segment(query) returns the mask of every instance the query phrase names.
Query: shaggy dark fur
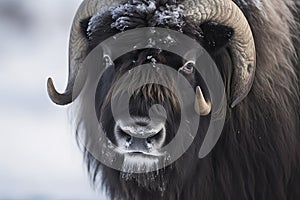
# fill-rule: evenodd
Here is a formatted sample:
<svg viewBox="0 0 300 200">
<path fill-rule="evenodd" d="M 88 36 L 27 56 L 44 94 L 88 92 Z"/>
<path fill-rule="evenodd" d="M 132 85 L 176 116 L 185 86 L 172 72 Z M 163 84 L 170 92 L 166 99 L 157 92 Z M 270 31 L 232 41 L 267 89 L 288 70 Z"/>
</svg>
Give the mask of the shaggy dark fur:
<svg viewBox="0 0 300 200">
<path fill-rule="evenodd" d="M 120 172 L 103 166 L 84 149 L 84 154 L 89 173 L 96 188 L 101 182 L 112 199 L 148 200 L 153 199 L 180 199 L 184 200 L 201 199 L 210 199 L 246 200 L 250 199 L 263 200 L 268 199 L 277 200 L 300 200 L 300 104 L 299 97 L 300 63 L 299 56 L 300 45 L 299 2 L 295 0 L 234 0 L 246 16 L 253 31 L 257 53 L 257 70 L 252 89 L 246 99 L 232 109 L 228 107 L 226 122 L 221 137 L 211 153 L 203 159 L 198 159 L 198 153 L 202 138 L 210 117 L 204 118 L 201 122 L 198 134 L 188 151 L 168 169 L 160 170 L 161 176 L 155 177 L 155 183 L 142 183 L 140 179 L 146 178 L 147 174 L 129 179 L 124 178 Z M 196 39 L 208 50 L 215 61 L 223 77 L 229 99 L 232 68 L 232 61 L 230 53 L 230 46 L 226 45 L 230 38 L 217 37 L 220 34 L 233 33 L 230 27 L 220 28 L 217 35 L 212 30 L 214 25 L 205 24 L 197 28 L 190 20 L 183 17 L 184 25 L 180 31 Z M 82 23 L 90 42 L 90 49 L 92 49 L 103 40 L 119 32 L 119 28 L 110 26 L 114 21 L 111 11 L 103 11 L 88 24 L 89 18 Z M 101 107 L 114 76 L 114 72 L 106 72 L 106 76 L 99 85 L 98 98 L 100 102 L 97 107 L 101 119 L 101 111 L 107 113 Z M 129 62 L 136 58 L 136 53 L 120 59 L 116 66 L 129 66 Z M 126 28 L 149 26 L 147 20 L 140 17 Z M 178 30 L 174 23 L 168 24 L 154 24 L 158 26 L 167 27 Z M 83 128 L 89 130 L 84 125 L 84 117 L 78 111 L 77 120 L 83 124 Z M 212 40 L 217 42 L 217 47 L 209 45 Z M 82 127 L 78 125 L 77 130 L 79 134 Z M 165 1 L 160 4 L 165 5 Z M 105 115 L 108 119 L 110 115 Z"/>
</svg>

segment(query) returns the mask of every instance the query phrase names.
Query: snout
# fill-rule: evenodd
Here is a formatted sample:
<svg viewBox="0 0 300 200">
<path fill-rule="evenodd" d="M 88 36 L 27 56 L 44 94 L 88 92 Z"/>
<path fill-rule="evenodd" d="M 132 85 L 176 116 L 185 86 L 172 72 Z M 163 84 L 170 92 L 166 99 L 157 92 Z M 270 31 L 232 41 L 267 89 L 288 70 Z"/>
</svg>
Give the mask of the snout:
<svg viewBox="0 0 300 200">
<path fill-rule="evenodd" d="M 129 122 L 119 120 L 116 124 L 114 130 L 114 134 L 117 145 L 124 153 L 135 154 L 141 154 L 153 156 L 158 156 L 159 149 L 163 147 L 166 139 L 166 130 L 164 122 L 155 123 L 151 122 L 146 119 L 136 119 Z"/>
</svg>

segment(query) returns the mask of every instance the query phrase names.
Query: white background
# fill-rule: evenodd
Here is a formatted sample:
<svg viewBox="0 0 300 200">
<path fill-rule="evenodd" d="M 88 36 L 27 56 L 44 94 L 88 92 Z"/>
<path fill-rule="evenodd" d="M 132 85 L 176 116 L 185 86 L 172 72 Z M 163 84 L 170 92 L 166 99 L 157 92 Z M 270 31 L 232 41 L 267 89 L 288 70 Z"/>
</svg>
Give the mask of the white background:
<svg viewBox="0 0 300 200">
<path fill-rule="evenodd" d="M 73 0 L 0 0 L 0 134 L 0 199 L 106 199 L 102 194 L 96 194 L 91 188 L 82 158 L 82 154 L 77 146 L 67 118 L 67 107 L 59 107 L 50 102 L 46 92 L 46 81 L 49 76 L 53 77 L 55 84 L 59 91 L 63 91 L 66 84 L 68 63 L 68 42 L 69 32 L 73 17 L 81 1 Z"/>
</svg>

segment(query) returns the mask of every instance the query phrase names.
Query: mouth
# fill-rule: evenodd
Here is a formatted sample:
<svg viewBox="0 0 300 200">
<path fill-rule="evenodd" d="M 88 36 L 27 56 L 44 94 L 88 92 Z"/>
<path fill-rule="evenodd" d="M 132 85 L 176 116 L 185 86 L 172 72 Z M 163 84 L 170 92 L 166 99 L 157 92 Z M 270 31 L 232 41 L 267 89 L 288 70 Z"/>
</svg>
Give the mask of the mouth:
<svg viewBox="0 0 300 200">
<path fill-rule="evenodd" d="M 164 154 L 160 152 L 155 150 L 152 151 L 148 150 L 150 151 L 131 150 L 125 149 L 127 150 L 121 149 L 123 150 L 118 152 L 120 153 L 127 156 L 136 156 L 148 158 L 158 158 L 164 156 Z"/>
<path fill-rule="evenodd" d="M 160 155 L 155 154 L 151 153 L 136 151 L 132 151 L 124 153 L 123 152 L 124 158 L 122 167 L 122 171 L 126 173 L 142 173 L 156 171 L 158 170 L 159 163 L 160 163 L 163 157 Z"/>
</svg>

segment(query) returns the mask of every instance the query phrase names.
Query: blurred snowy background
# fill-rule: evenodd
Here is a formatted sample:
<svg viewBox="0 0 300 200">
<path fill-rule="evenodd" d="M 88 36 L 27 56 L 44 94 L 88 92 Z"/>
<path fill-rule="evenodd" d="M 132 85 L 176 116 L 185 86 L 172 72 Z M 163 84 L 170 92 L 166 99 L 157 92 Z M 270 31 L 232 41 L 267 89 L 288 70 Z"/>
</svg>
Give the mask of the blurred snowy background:
<svg viewBox="0 0 300 200">
<path fill-rule="evenodd" d="M 75 138 L 71 131 L 67 117 L 67 108 L 57 106 L 50 102 L 46 92 L 46 81 L 49 76 L 54 78 L 55 84 L 59 91 L 63 91 L 66 84 L 68 62 L 67 61 L 69 32 L 73 17 L 81 1 L 77 0 L 0 0 L 0 127 L 0 199 L 106 199 L 103 195 L 92 191 L 84 167 L 81 153 L 76 145 Z"/>
</svg>

